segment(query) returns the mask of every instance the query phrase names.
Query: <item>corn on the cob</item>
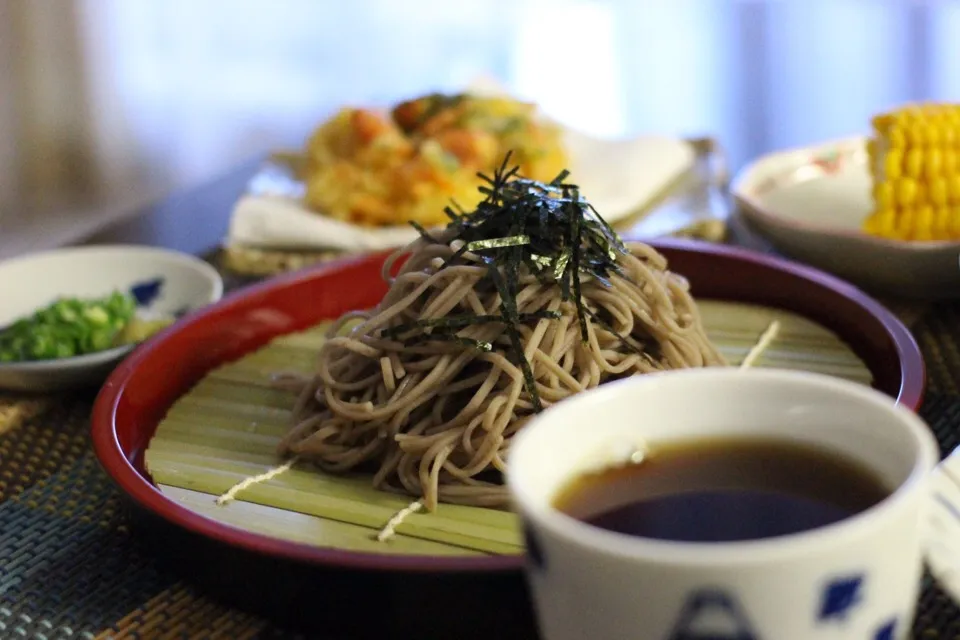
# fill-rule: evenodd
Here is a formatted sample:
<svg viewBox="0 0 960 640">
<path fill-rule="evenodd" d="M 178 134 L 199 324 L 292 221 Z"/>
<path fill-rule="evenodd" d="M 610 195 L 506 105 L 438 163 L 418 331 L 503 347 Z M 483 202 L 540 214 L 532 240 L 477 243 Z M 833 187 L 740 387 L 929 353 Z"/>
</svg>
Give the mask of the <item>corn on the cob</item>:
<svg viewBox="0 0 960 640">
<path fill-rule="evenodd" d="M 936 104 L 906 106 L 874 117 L 872 123 L 874 134 L 867 148 L 873 184 L 873 211 L 864 222 L 863 229 L 867 233 L 893 239 L 923 241 L 960 239 L 960 105 Z"/>
</svg>

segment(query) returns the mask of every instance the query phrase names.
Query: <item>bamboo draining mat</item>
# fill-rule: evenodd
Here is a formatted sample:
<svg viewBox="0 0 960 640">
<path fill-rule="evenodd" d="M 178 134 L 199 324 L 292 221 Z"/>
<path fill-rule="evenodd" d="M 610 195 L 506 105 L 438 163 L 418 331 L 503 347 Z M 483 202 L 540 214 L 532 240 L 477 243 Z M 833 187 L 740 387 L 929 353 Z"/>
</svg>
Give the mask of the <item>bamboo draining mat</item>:
<svg viewBox="0 0 960 640">
<path fill-rule="evenodd" d="M 396 513 L 409 505 L 411 499 L 373 489 L 368 476 L 332 476 L 304 464 L 242 490 L 235 500 L 220 506 L 215 499 L 243 480 L 266 472 L 284 462 L 275 456 L 276 444 L 289 428 L 293 395 L 270 387 L 270 376 L 280 371 L 311 372 L 323 338 L 324 324 L 303 332 L 279 337 L 259 350 L 215 370 L 172 406 L 146 451 L 146 468 L 164 492 L 181 504 L 205 516 L 250 531 L 297 542 L 357 551 L 433 555 L 514 554 L 523 550 L 515 516 L 507 511 L 444 504 L 434 513 L 414 513 L 405 518 L 388 541 L 378 542 L 375 536 Z M 758 360 L 756 366 L 798 369 L 826 373 L 869 384 L 872 376 L 860 359 L 830 331 L 798 315 L 760 307 L 706 300 L 699 303 L 708 333 L 731 364 L 739 364 L 774 319 L 780 323 L 777 335 Z"/>
</svg>

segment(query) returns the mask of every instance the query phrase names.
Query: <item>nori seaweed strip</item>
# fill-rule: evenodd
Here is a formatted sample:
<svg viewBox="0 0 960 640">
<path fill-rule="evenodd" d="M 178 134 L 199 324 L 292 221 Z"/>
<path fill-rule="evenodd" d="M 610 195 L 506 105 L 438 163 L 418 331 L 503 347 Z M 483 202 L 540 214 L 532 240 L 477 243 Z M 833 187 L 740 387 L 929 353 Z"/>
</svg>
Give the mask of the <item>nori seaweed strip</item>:
<svg viewBox="0 0 960 640">
<path fill-rule="evenodd" d="M 507 289 L 506 283 L 499 272 L 497 265 L 490 259 L 488 265 L 488 270 L 501 297 L 501 311 L 508 321 L 505 328 L 505 332 L 508 336 L 513 353 L 519 364 L 523 375 L 525 388 L 530 395 L 534 410 L 537 414 L 542 411 L 543 407 L 538 393 L 530 364 L 525 355 L 522 345 L 520 335 L 516 328 L 517 322 L 517 313 L 516 300 Z"/>
<path fill-rule="evenodd" d="M 454 264 L 458 260 L 468 251 L 467 247 L 467 243 L 465 243 L 456 251 L 446 260 L 445 260 L 441 266 L 441 270 L 442 269 Z"/>
<path fill-rule="evenodd" d="M 381 330 L 380 337 L 392 337 L 408 331 L 420 328 L 462 328 L 467 326 L 483 324 L 493 322 L 508 322 L 502 315 L 479 315 L 463 314 L 460 315 L 421 319 Z M 544 319 L 557 319 L 562 315 L 557 311 L 544 310 L 530 313 L 518 314 L 518 321 L 523 322 Z"/>
<path fill-rule="evenodd" d="M 616 261 L 618 250 L 602 230 L 597 225 L 589 224 L 586 227 L 586 233 L 593 237 L 593 241 L 600 247 L 604 249 L 603 253 L 609 261 L 616 265 Z"/>
<path fill-rule="evenodd" d="M 403 341 L 404 346 L 410 347 L 415 346 L 419 346 L 426 342 L 434 341 L 455 343 L 470 347 L 482 352 L 488 352 L 492 351 L 493 346 L 491 342 L 477 340 L 451 334 L 435 334 L 407 341 Z"/>
<path fill-rule="evenodd" d="M 507 171 L 509 160 L 512 154 L 512 149 L 506 153 L 506 155 L 499 169 L 495 171 L 493 180 L 479 171 L 476 175 L 483 180 L 490 183 L 491 187 L 480 186 L 477 190 L 489 197 L 496 199 L 497 195 L 502 196 L 508 180 L 518 173 L 520 168 L 519 165 L 514 166 L 511 170 Z"/>
<path fill-rule="evenodd" d="M 581 296 L 580 275 L 580 252 L 578 249 L 580 245 L 580 227 L 581 215 L 576 215 L 583 210 L 570 215 L 570 237 L 573 248 L 571 260 L 571 277 L 573 290 L 574 300 L 577 309 L 578 321 L 580 326 L 581 338 L 582 343 L 586 343 L 588 340 L 585 311 Z M 577 207 L 577 205 L 571 203 L 569 207 Z"/>
<path fill-rule="evenodd" d="M 551 211 L 550 207 L 541 202 L 538 207 L 539 211 L 538 219 L 539 223 L 539 229 L 541 234 L 546 234 L 549 230 L 549 220 Z"/>
<path fill-rule="evenodd" d="M 591 211 L 592 211 L 596 218 L 603 226 L 607 232 L 606 236 L 611 243 L 624 254 L 628 253 L 628 250 L 620 237 L 612 227 L 594 207 L 592 204 L 586 203 L 586 207 Z"/>
<path fill-rule="evenodd" d="M 543 283 L 543 274 L 549 269 L 553 263 L 552 259 L 547 256 L 543 256 L 535 253 L 531 253 L 526 257 L 531 268 L 537 275 L 539 280 Z"/>
<path fill-rule="evenodd" d="M 420 236 L 430 241 L 435 244 L 441 244 L 441 242 L 429 234 L 424 227 L 417 222 L 410 220 L 410 225 L 414 227 L 418 232 Z"/>
<path fill-rule="evenodd" d="M 523 367 L 529 370 L 529 378 L 525 370 L 524 374 L 525 384 L 529 384 L 532 394 L 536 394 L 535 382 L 530 365 L 526 358 L 517 328 L 520 322 L 520 316 L 516 301 L 516 296 L 519 287 L 520 273 L 520 267 L 523 261 L 523 246 L 515 244 L 505 248 L 507 260 L 504 270 L 506 274 L 506 290 L 510 292 L 513 301 L 512 305 L 513 309 L 510 323 L 506 325 L 511 338 L 511 342 L 515 344 L 517 355 Z M 518 215 L 524 213 L 522 208 L 517 214 L 512 217 L 509 232 L 511 236 L 526 237 L 529 245 L 529 237 L 525 233 L 524 215 Z M 540 404 L 538 396 L 536 404 Z M 514 343 L 514 335 L 517 335 Z"/>
<path fill-rule="evenodd" d="M 565 247 L 559 255 L 554 259 L 554 276 L 557 281 L 562 279 L 566 271 L 573 251 L 569 247 Z"/>
<path fill-rule="evenodd" d="M 518 325 L 536 317 L 529 314 L 519 314 L 516 298 L 522 265 L 541 282 L 559 285 L 564 302 L 574 298 L 582 340 L 587 341 L 587 318 L 596 316 L 583 304 L 581 278 L 585 276 L 608 288 L 612 287 L 611 274 L 625 277 L 617 256 L 629 254 L 620 237 L 588 201 L 581 196 L 578 185 L 565 182 L 571 174 L 564 169 L 548 184 L 519 176 L 519 166 L 510 166 L 512 152 L 508 152 L 491 176 L 477 173 L 482 182 L 478 189 L 484 198 L 471 213 L 454 204 L 444 210 L 450 220 L 444 237 L 447 242 L 459 241 L 463 244 L 445 260 L 441 268 L 457 263 L 467 251 L 477 256 L 487 268 L 478 285 L 493 285 L 501 296 L 500 315 L 468 315 L 409 322 L 380 332 L 385 336 L 420 330 L 422 334 L 409 340 L 448 340 L 460 337 L 454 334 L 461 327 L 488 322 L 504 323 L 504 332 L 497 340 L 517 361 L 523 372 L 525 386 L 537 411 L 542 407 L 530 364 L 524 356 Z M 432 242 L 439 242 L 419 225 L 412 223 L 424 238 Z M 632 350 L 638 349 L 622 336 L 620 340 Z"/>
<path fill-rule="evenodd" d="M 563 182 L 570 174 L 569 170 L 564 169 L 550 182 L 550 186 L 557 187 L 561 186 Z"/>
<path fill-rule="evenodd" d="M 444 212 L 450 219 L 452 223 L 456 223 L 460 221 L 460 215 L 456 212 L 449 206 L 444 208 Z"/>
<path fill-rule="evenodd" d="M 639 355 L 644 356 L 648 355 L 639 347 L 627 340 L 627 338 L 616 331 L 606 322 L 602 319 L 594 312 L 588 309 L 585 310 L 591 319 L 603 328 L 619 339 L 620 342 L 630 350 Z"/>
<path fill-rule="evenodd" d="M 612 288 L 612 283 L 604 276 L 599 273 L 594 273 L 593 278 L 602 284 L 605 288 Z"/>
<path fill-rule="evenodd" d="M 507 237 L 470 241 L 466 246 L 468 251 L 475 252 L 483 250 L 510 247 L 525 245 L 530 244 L 530 237 L 526 235 L 516 235 Z"/>
</svg>

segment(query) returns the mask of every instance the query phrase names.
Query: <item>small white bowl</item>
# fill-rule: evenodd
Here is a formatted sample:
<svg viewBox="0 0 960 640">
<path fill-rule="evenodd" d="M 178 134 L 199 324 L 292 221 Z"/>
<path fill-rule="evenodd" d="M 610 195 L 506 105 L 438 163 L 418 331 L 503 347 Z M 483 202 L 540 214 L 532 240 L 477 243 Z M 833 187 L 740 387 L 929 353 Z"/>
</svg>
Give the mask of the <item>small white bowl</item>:
<svg viewBox="0 0 960 640">
<path fill-rule="evenodd" d="M 188 313 L 219 300 L 223 294 L 223 280 L 213 267 L 199 259 L 179 252 L 142 246 L 89 246 L 48 251 L 0 262 L 0 327 L 5 327 L 62 297 L 90 298 L 106 296 L 116 290 L 131 292 L 136 286 L 139 300 L 138 312 L 147 315 Z M 99 385 L 107 375 L 136 345 L 128 345 L 86 355 L 50 360 L 9 363 L 0 363 L 0 388 L 24 391 L 44 392 Z"/>
<path fill-rule="evenodd" d="M 960 297 L 960 242 L 949 241 L 929 242 L 901 241 L 871 236 L 861 231 L 862 223 L 872 208 L 871 179 L 867 162 L 866 137 L 859 136 L 764 155 L 746 166 L 737 177 L 731 189 L 738 210 L 750 227 L 789 257 L 828 271 L 868 290 L 909 298 L 942 299 Z"/>
</svg>

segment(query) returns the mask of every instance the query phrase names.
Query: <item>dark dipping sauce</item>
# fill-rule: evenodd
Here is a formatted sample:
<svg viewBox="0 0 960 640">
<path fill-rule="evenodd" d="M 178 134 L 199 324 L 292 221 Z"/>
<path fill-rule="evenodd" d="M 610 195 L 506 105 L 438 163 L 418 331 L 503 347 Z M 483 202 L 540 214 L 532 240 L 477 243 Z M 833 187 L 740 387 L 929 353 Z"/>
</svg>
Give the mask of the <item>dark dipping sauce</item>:
<svg viewBox="0 0 960 640">
<path fill-rule="evenodd" d="M 577 519 L 614 532 L 655 539 L 691 542 L 724 542 L 754 540 L 792 534 L 832 524 L 870 508 L 890 494 L 890 490 L 875 473 L 856 461 L 826 449 L 782 439 L 720 438 L 674 442 L 652 448 L 642 462 L 580 476 L 563 488 L 553 502 L 557 509 Z"/>
</svg>

